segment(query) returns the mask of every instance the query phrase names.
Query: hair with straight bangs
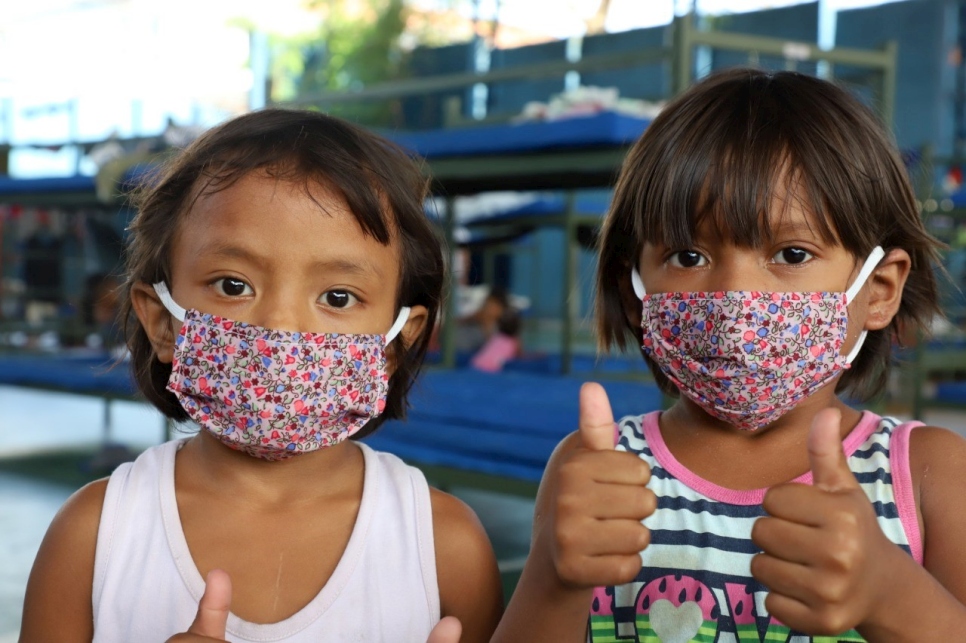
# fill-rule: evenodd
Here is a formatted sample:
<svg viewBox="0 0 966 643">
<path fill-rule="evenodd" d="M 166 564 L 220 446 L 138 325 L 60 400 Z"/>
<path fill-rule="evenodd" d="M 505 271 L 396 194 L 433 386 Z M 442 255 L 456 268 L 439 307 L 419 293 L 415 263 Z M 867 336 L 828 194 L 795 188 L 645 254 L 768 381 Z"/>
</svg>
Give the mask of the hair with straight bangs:
<svg viewBox="0 0 966 643">
<path fill-rule="evenodd" d="M 384 420 L 405 417 L 408 392 L 423 362 L 442 297 L 444 270 L 442 245 L 423 208 L 429 182 L 402 148 L 358 126 L 317 112 L 276 109 L 267 109 L 240 116 L 210 130 L 173 158 L 155 179 L 133 195 L 137 213 L 131 225 L 126 261 L 127 280 L 123 288 L 121 313 L 136 383 L 144 396 L 166 416 L 180 422 L 189 418 L 174 395 L 166 389 L 172 365 L 159 362 L 147 335 L 133 311 L 130 294 L 135 283 L 171 282 L 170 255 L 176 230 L 198 196 L 226 189 L 253 172 L 263 172 L 277 180 L 299 184 L 312 199 L 312 186 L 320 182 L 340 192 L 363 231 L 383 245 L 398 242 L 402 266 L 395 307 L 425 305 L 430 322 L 412 345 L 404 346 L 401 336 L 386 349 L 396 366 L 390 381 L 384 413 L 371 421 L 353 437 L 363 437 L 373 432 Z"/>
<path fill-rule="evenodd" d="M 837 390 L 865 400 L 884 389 L 893 345 L 900 331 L 923 329 L 940 309 L 933 267 L 940 244 L 925 231 L 904 165 L 890 136 L 867 107 L 845 90 L 829 82 L 799 73 L 740 68 L 712 74 L 671 101 L 649 126 L 626 157 L 600 237 L 596 313 L 599 348 L 625 350 L 631 342 L 642 345 L 640 301 L 634 304 L 629 275 L 647 241 L 678 248 L 691 247 L 697 227 L 707 219 L 722 238 L 744 247 L 760 247 L 770 241 L 769 211 L 774 199 L 792 195 L 813 214 L 817 234 L 830 243 L 837 239 L 860 262 L 879 244 L 886 251 L 900 247 L 910 254 L 912 265 L 898 313 L 887 328 L 869 333 L 860 354 L 838 382 Z M 649 358 L 645 357 L 662 391 L 676 394 L 676 389 Z"/>
</svg>

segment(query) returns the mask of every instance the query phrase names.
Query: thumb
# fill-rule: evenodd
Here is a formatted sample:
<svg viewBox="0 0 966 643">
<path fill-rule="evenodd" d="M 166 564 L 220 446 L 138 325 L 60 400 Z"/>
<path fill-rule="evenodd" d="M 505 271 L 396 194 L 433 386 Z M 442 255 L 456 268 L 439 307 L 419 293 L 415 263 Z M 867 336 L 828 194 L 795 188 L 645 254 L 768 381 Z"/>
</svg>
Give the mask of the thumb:
<svg viewBox="0 0 966 643">
<path fill-rule="evenodd" d="M 214 639 L 225 640 L 227 620 L 230 608 L 232 590 L 230 576 L 221 569 L 212 569 L 207 576 L 205 591 L 199 602 L 196 618 L 189 629 L 188 633 L 204 636 Z"/>
<path fill-rule="evenodd" d="M 841 412 L 837 409 L 827 408 L 819 411 L 813 420 L 807 442 L 809 454 L 810 466 L 813 476 L 813 484 L 825 490 L 834 491 L 852 488 L 859 485 L 849 467 L 843 449 L 841 435 Z"/>
<path fill-rule="evenodd" d="M 613 450 L 615 446 L 615 424 L 609 400 L 603 387 L 599 383 L 589 382 L 582 385 L 580 392 L 579 405 L 579 431 L 582 447 L 592 450 Z"/>
<path fill-rule="evenodd" d="M 450 616 L 446 616 L 440 620 L 438 624 L 433 629 L 429 635 L 426 643 L 459 643 L 462 631 L 462 626 L 460 622 L 456 617 Z"/>
</svg>

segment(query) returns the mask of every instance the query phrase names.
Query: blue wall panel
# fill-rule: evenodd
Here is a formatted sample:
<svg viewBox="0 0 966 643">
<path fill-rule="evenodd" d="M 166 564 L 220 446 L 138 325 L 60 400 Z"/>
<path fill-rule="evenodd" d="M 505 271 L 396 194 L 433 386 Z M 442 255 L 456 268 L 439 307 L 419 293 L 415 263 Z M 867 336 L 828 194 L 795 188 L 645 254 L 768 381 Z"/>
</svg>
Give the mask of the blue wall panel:
<svg viewBox="0 0 966 643">
<path fill-rule="evenodd" d="M 726 15 L 712 18 L 714 30 L 728 32 L 781 38 L 801 42 L 815 42 L 818 34 L 818 5 L 814 2 L 775 9 Z M 711 57 L 711 68 L 715 70 L 736 66 L 751 65 L 773 69 L 783 69 L 787 65 L 781 57 L 758 56 L 740 52 L 714 50 Z M 814 73 L 815 67 L 813 63 L 797 63 L 797 69 L 805 73 Z M 699 69 L 699 73 L 703 75 L 707 69 Z"/>
<path fill-rule="evenodd" d="M 527 102 L 534 101 L 546 102 L 552 94 L 561 93 L 564 88 L 564 75 L 554 77 L 546 77 L 539 79 L 494 83 L 489 86 L 488 112 L 496 114 L 518 114 Z M 491 70 L 509 68 L 549 61 L 562 61 L 566 59 L 566 41 L 558 41 L 549 43 L 508 49 L 493 50 L 491 57 Z"/>
<path fill-rule="evenodd" d="M 897 91 L 895 107 L 894 130 L 901 148 L 917 147 L 928 142 L 933 143 L 941 153 L 950 153 L 952 138 L 952 83 L 954 69 L 946 64 L 947 53 L 954 43 L 955 29 L 951 28 L 956 16 L 954 3 L 943 0 L 915 0 L 840 12 L 838 16 L 837 43 L 841 47 L 877 48 L 890 39 L 898 41 Z"/>
<path fill-rule="evenodd" d="M 441 47 L 420 47 L 413 50 L 408 61 L 409 74 L 413 77 L 425 77 L 446 74 L 463 73 L 472 71 L 472 43 L 464 43 Z M 464 106 L 468 104 L 468 90 L 458 90 L 447 92 L 440 92 L 405 98 L 402 102 L 404 128 L 410 129 L 431 129 L 443 127 L 443 110 L 446 99 L 450 97 L 459 97 L 463 99 Z"/>
<path fill-rule="evenodd" d="M 605 87 L 617 86 L 622 97 L 642 98 L 652 100 L 666 98 L 670 92 L 670 82 L 669 63 L 660 63 L 582 74 L 581 84 Z M 583 57 L 622 52 L 646 50 L 662 46 L 669 34 L 665 26 L 656 28 L 638 29 L 618 33 L 586 37 L 583 41 L 582 48 Z"/>
</svg>

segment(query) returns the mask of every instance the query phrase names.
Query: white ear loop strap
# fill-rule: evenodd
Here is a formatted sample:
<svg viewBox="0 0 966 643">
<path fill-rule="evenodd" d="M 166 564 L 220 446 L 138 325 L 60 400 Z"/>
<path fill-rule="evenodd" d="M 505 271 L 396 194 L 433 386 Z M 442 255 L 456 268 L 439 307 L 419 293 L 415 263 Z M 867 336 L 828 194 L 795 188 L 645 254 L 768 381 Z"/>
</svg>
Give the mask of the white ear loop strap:
<svg viewBox="0 0 966 643">
<path fill-rule="evenodd" d="M 167 310 L 180 321 L 185 321 L 187 311 L 173 300 L 169 290 L 164 282 L 153 283 L 154 290 Z M 395 321 L 387 333 L 385 341 L 387 345 L 398 335 L 408 320 L 411 311 L 411 307 L 402 307 Z"/>
<path fill-rule="evenodd" d="M 385 342 L 387 346 L 400 332 L 408 320 L 411 311 L 411 307 L 401 307 L 398 315 L 395 321 L 385 336 Z"/>
<path fill-rule="evenodd" d="M 885 253 L 881 246 L 878 246 L 873 249 L 860 271 L 853 284 L 846 292 L 847 302 L 851 302 L 865 284 L 868 278 L 878 265 L 879 262 L 885 257 Z M 645 297 L 646 291 L 636 266 L 632 268 L 631 276 L 632 286 L 636 295 L 640 298 Z"/>
<path fill-rule="evenodd" d="M 876 246 L 868 257 L 852 285 L 846 292 L 846 306 L 856 296 L 879 263 L 885 256 L 885 252 L 881 246 Z M 646 291 L 636 266 L 632 268 L 631 277 L 632 286 L 637 297 L 642 300 L 645 295 Z M 846 363 L 850 364 L 857 356 L 863 345 L 868 332 L 863 329 L 855 345 L 846 358 Z"/>
<path fill-rule="evenodd" d="M 633 289 L 638 299 L 642 299 L 646 295 L 646 291 L 637 268 L 638 267 L 634 266 L 631 273 L 631 280 Z"/>
<path fill-rule="evenodd" d="M 876 246 L 870 254 L 852 285 L 846 292 L 846 305 L 850 304 L 853 298 L 856 296 L 879 263 L 885 256 L 885 252 L 881 246 Z M 846 363 L 849 364 L 856 358 L 862 347 L 867 336 L 867 331 L 863 329 L 854 346 L 846 358 Z"/>
<path fill-rule="evenodd" d="M 168 288 L 164 282 L 153 283 L 154 290 L 167 310 L 180 321 L 184 322 L 186 317 L 186 309 L 178 305 L 173 299 Z"/>
<path fill-rule="evenodd" d="M 881 246 L 876 246 L 872 251 L 862 267 L 851 287 L 846 292 L 847 304 L 851 302 L 865 284 L 868 278 L 878 265 L 879 262 L 885 257 L 885 253 Z"/>
</svg>

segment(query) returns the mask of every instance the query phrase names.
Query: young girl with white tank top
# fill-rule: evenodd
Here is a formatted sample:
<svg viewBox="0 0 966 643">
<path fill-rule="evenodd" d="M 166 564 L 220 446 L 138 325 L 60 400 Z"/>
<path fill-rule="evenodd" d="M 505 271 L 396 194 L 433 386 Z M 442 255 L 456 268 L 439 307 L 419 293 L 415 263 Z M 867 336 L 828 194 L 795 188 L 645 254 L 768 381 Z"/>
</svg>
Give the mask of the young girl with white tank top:
<svg viewBox="0 0 966 643">
<path fill-rule="evenodd" d="M 198 434 L 157 446 L 76 493 L 55 518 L 42 545 L 28 583 L 21 636 L 23 641 L 239 641 L 457 641 L 488 641 L 502 610 L 500 581 L 492 549 L 475 515 L 457 499 L 429 488 L 422 474 L 392 455 L 375 451 L 358 441 L 386 419 L 402 417 L 440 305 L 444 268 L 441 247 L 422 210 L 426 181 L 404 151 L 358 127 L 318 113 L 272 109 L 241 116 L 210 131 L 182 152 L 140 195 L 130 239 L 124 313 L 134 375 L 143 395 L 171 420 L 196 422 Z"/>
</svg>

